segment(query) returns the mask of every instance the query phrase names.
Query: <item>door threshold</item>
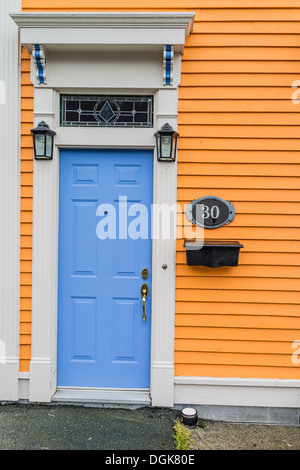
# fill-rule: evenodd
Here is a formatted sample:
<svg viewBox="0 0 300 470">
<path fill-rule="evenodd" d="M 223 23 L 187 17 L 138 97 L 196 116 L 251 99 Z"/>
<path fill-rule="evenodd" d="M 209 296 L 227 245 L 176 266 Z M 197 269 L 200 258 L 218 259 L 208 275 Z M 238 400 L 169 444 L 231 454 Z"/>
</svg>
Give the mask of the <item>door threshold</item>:
<svg viewBox="0 0 300 470">
<path fill-rule="evenodd" d="M 131 406 L 148 406 L 151 404 L 150 395 L 150 389 L 127 389 L 80 387 L 58 387 L 52 398 L 52 401 L 61 403 L 98 405 Z"/>
</svg>

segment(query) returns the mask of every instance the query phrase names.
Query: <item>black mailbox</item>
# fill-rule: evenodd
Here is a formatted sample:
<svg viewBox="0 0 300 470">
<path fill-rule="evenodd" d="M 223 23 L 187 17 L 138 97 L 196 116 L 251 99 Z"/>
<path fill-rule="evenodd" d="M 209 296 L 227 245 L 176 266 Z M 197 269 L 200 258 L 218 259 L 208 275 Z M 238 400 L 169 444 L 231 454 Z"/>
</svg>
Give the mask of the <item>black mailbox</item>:
<svg viewBox="0 0 300 470">
<path fill-rule="evenodd" d="M 238 266 L 239 254 L 240 248 L 244 247 L 237 241 L 206 240 L 203 242 L 186 240 L 184 243 L 186 249 L 187 263 L 190 266 L 222 267 L 223 266 Z"/>
</svg>

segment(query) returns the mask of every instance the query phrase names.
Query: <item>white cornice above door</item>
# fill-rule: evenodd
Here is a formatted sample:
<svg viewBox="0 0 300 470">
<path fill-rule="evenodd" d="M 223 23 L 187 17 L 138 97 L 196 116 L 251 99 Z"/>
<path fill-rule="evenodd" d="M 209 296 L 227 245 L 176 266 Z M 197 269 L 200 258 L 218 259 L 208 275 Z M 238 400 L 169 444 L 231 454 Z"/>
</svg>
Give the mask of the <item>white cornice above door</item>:
<svg viewBox="0 0 300 470">
<path fill-rule="evenodd" d="M 140 45 L 149 46 L 173 44 L 175 52 L 183 52 L 185 40 L 192 30 L 194 17 L 194 12 L 165 12 L 161 13 L 153 12 L 92 12 L 88 13 L 68 12 L 64 13 L 52 12 L 39 12 L 29 13 L 16 13 L 10 15 L 20 29 L 21 35 L 21 42 L 31 53 L 33 44 L 37 44 L 56 46 L 71 45 L 75 48 L 79 45 Z"/>
</svg>

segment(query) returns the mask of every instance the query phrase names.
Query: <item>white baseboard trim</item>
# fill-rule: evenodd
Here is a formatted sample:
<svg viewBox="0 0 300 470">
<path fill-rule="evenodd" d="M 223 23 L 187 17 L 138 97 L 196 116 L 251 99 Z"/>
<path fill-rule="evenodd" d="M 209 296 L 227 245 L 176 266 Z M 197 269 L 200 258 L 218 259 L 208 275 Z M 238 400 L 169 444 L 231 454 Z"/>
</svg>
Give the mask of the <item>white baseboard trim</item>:
<svg viewBox="0 0 300 470">
<path fill-rule="evenodd" d="M 76 387 L 59 387 L 52 398 L 52 401 L 64 403 L 96 404 L 125 405 L 138 405 L 143 406 L 150 405 L 150 394 L 149 389 L 120 389 L 98 388 Z"/>
<path fill-rule="evenodd" d="M 18 380 L 19 384 L 19 400 L 29 400 L 29 380 L 30 376 L 29 372 L 19 372 Z"/>
<path fill-rule="evenodd" d="M 52 390 L 51 392 L 52 382 L 52 363 L 51 359 L 47 358 L 40 358 L 32 357 L 30 364 L 30 372 L 29 395 L 29 401 L 34 402 L 46 403 L 51 402 Z"/>
<path fill-rule="evenodd" d="M 174 403 L 174 364 L 166 362 L 156 362 L 152 364 L 151 383 L 151 390 L 152 406 L 157 407 L 173 407 Z"/>
<path fill-rule="evenodd" d="M 177 376 L 175 379 L 175 391 L 174 399 L 175 405 L 181 404 L 225 406 L 267 407 L 290 408 L 300 408 L 300 380 L 269 379 L 243 378 L 225 378 L 203 377 L 189 377 Z"/>
<path fill-rule="evenodd" d="M 6 357 L 1 359 L 0 366 L 0 401 L 18 401 L 18 379 L 19 361 L 17 357 Z"/>
</svg>

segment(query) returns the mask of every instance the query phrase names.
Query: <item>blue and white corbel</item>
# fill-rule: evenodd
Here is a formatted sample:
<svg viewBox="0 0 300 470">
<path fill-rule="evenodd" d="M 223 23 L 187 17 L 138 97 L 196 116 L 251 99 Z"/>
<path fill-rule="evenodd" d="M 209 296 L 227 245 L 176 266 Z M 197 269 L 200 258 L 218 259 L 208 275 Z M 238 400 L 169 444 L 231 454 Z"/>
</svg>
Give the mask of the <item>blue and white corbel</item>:
<svg viewBox="0 0 300 470">
<path fill-rule="evenodd" d="M 163 60 L 163 70 L 164 86 L 169 85 L 173 85 L 173 70 L 174 50 L 174 46 L 170 45 L 166 45 L 165 47 L 164 45 Z"/>
<path fill-rule="evenodd" d="M 46 84 L 46 59 L 44 51 L 42 46 L 41 45 L 35 44 L 33 47 L 32 54 L 33 60 L 37 70 L 36 79 L 37 77 L 38 84 Z"/>
</svg>

